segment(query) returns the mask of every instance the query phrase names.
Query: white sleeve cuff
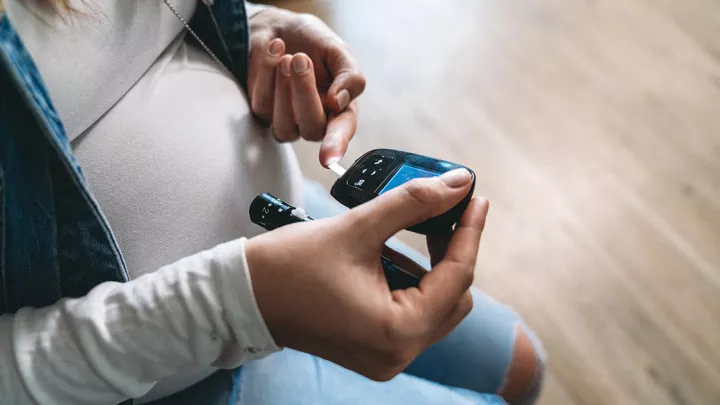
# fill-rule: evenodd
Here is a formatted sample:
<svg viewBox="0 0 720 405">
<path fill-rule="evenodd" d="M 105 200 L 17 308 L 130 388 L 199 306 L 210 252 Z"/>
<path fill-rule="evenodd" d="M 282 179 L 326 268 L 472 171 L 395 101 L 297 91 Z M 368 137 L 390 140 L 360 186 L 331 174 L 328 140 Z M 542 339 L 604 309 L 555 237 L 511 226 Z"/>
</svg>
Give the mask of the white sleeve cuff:
<svg viewBox="0 0 720 405">
<path fill-rule="evenodd" d="M 233 368 L 248 361 L 264 357 L 271 353 L 281 350 L 274 341 L 266 325 L 256 301 L 245 253 L 245 246 L 246 238 L 219 245 L 214 249 L 220 270 L 220 274 L 227 276 L 227 280 L 222 280 L 217 287 L 221 290 L 219 295 L 223 300 L 227 321 L 235 338 L 236 343 L 227 346 L 221 355 L 213 365 L 220 368 Z"/>
</svg>

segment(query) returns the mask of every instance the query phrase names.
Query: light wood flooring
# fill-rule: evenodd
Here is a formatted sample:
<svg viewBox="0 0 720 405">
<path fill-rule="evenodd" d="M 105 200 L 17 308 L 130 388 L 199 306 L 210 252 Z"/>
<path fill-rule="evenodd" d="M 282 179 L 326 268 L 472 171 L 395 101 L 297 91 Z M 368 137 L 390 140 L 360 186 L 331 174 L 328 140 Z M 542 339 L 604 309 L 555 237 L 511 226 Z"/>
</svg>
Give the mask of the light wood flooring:
<svg viewBox="0 0 720 405">
<path fill-rule="evenodd" d="M 328 0 L 278 2 L 292 9 L 316 13 L 351 44 L 369 82 L 361 101 L 361 123 L 346 162 L 376 147 L 400 148 L 457 161 L 473 168 L 479 174 L 476 192 L 490 198 L 491 210 L 477 269 L 476 284 L 495 297 L 514 306 L 543 339 L 550 355 L 550 373 L 541 404 L 720 405 L 720 2 L 709 0 Z M 317 145 L 300 144 L 296 147 L 306 174 L 330 186 L 334 178 L 317 164 Z M 421 238 L 404 235 L 414 246 L 423 247 Z"/>
</svg>

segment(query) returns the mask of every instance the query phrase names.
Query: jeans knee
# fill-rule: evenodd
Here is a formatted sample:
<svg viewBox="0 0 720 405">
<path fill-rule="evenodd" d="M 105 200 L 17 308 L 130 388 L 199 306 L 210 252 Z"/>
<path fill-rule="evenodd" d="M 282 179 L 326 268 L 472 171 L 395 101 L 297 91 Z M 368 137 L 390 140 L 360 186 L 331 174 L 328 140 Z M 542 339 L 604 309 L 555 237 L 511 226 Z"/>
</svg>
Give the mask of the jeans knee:
<svg viewBox="0 0 720 405">
<path fill-rule="evenodd" d="M 499 394 L 511 405 L 530 405 L 534 403 L 539 395 L 545 375 L 547 356 L 541 343 L 534 333 L 521 323 L 517 323 L 515 327 L 515 338 L 512 359 Z"/>
</svg>

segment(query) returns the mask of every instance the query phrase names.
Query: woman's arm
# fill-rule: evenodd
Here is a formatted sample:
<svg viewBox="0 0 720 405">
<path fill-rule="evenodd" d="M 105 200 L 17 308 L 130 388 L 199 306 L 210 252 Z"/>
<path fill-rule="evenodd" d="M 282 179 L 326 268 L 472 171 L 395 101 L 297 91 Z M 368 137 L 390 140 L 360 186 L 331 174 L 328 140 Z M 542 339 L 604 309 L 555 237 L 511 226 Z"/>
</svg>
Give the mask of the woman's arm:
<svg viewBox="0 0 720 405">
<path fill-rule="evenodd" d="M 63 300 L 52 306 L 38 309 L 23 308 L 14 315 L 0 315 L 0 397 L 3 403 L 82 404 L 117 403 L 128 398 L 141 396 L 150 390 L 157 380 L 194 366 L 214 364 L 219 367 L 230 368 L 278 350 L 257 307 L 245 259 L 245 239 L 240 239 L 191 256 L 127 283 L 105 283 L 98 286 L 85 297 Z"/>
<path fill-rule="evenodd" d="M 370 378 L 385 381 L 400 373 L 419 353 L 448 334 L 472 308 L 470 288 L 488 206 L 484 199 L 472 199 L 452 234 L 441 242 L 433 258 L 434 267 L 415 288 L 390 291 L 379 260 L 386 240 L 399 231 L 450 210 L 470 192 L 471 177 L 468 171 L 456 170 L 435 178 L 415 179 L 359 207 L 333 218 L 290 225 L 247 240 L 233 241 L 179 261 L 126 284 L 103 283 L 83 298 L 65 300 L 47 308 L 19 310 L 15 315 L 0 317 L 0 396 L 4 403 L 81 404 L 114 403 L 146 393 L 157 380 L 189 367 L 213 363 L 219 367 L 232 367 L 278 350 L 278 344 L 322 357 Z"/>
</svg>

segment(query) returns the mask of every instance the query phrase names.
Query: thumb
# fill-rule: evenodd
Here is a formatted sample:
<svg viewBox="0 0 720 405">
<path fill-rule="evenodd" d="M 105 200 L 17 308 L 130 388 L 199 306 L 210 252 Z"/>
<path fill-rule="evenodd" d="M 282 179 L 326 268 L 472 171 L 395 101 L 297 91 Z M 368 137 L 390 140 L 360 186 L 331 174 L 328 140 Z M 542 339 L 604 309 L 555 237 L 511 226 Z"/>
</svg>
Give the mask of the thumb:
<svg viewBox="0 0 720 405">
<path fill-rule="evenodd" d="M 462 200 L 468 194 L 472 181 L 472 175 L 467 169 L 456 169 L 445 173 L 438 177 L 414 179 L 356 208 L 356 213 L 359 217 L 360 222 L 367 233 L 382 239 L 382 243 L 401 230 L 442 214 L 449 210 Z"/>
</svg>

